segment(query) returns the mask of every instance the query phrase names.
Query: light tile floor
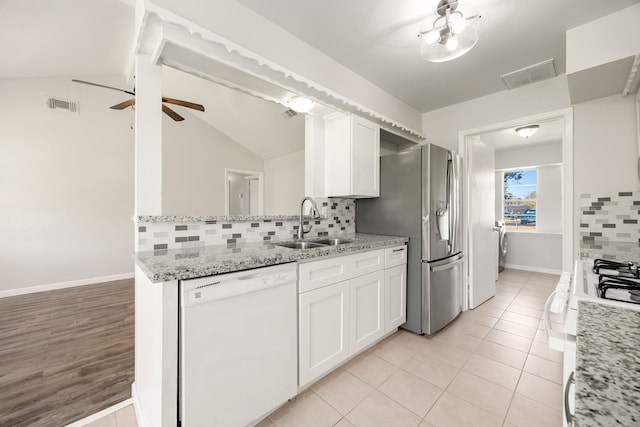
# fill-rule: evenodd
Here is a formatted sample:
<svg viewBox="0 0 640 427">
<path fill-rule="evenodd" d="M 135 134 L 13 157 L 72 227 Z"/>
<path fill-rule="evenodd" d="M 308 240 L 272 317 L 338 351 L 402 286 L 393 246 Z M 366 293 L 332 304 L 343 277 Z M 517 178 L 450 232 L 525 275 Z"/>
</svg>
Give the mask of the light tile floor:
<svg viewBox="0 0 640 427">
<path fill-rule="evenodd" d="M 447 328 L 431 337 L 425 337 L 401 330 L 358 356 L 316 383 L 261 422 L 258 427 L 349 426 L 373 427 L 488 426 L 553 427 L 562 425 L 562 354 L 548 348 L 541 321 L 544 302 L 558 280 L 558 276 L 506 269 L 500 276 L 495 297 L 473 310 L 465 312 Z M 91 427 L 136 427 L 134 411 L 128 407 L 90 424 Z"/>
</svg>

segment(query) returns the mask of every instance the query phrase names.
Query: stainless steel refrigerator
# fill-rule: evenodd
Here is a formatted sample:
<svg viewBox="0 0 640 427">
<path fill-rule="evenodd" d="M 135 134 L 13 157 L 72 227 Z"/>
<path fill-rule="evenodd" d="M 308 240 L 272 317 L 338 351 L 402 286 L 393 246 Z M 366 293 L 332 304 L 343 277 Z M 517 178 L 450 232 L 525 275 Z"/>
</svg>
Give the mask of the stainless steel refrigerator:
<svg viewBox="0 0 640 427">
<path fill-rule="evenodd" d="M 461 208 L 460 159 L 455 153 L 435 145 L 427 144 L 401 152 L 382 156 L 380 160 L 380 197 L 373 199 L 360 199 L 356 201 L 356 228 L 357 232 L 405 236 L 409 236 L 407 275 L 407 321 L 402 327 L 417 333 L 431 335 L 444 327 L 457 317 L 462 308 L 463 264 L 464 258 L 461 248 Z"/>
</svg>

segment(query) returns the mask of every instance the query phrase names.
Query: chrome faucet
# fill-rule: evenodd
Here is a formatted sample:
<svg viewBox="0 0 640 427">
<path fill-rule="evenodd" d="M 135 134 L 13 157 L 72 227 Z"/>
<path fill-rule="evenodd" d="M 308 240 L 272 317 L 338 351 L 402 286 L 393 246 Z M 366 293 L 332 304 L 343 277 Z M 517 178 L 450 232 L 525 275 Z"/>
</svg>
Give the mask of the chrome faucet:
<svg viewBox="0 0 640 427">
<path fill-rule="evenodd" d="M 304 205 L 306 201 L 310 201 L 312 206 L 311 213 L 315 219 L 319 219 L 320 215 L 317 206 L 315 202 L 311 197 L 307 196 L 302 199 L 300 207 L 299 225 L 297 233 L 297 238 L 300 240 L 304 239 L 304 234 L 309 233 L 312 226 L 310 225 L 308 230 L 304 231 L 303 218 L 303 211 Z"/>
</svg>

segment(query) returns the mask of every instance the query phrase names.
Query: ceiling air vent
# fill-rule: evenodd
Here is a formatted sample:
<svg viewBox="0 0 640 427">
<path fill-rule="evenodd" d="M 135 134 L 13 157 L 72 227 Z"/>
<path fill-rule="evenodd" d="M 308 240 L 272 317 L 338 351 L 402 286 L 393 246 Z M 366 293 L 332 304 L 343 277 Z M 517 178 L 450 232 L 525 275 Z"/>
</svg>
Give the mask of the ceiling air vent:
<svg viewBox="0 0 640 427">
<path fill-rule="evenodd" d="M 50 109 L 59 109 L 68 111 L 72 113 L 78 113 L 78 102 L 66 99 L 50 97 L 45 97 L 45 105 Z"/>
<path fill-rule="evenodd" d="M 512 89 L 545 80 L 556 76 L 556 72 L 553 59 L 549 59 L 538 63 L 500 76 L 508 89 Z"/>
<path fill-rule="evenodd" d="M 286 109 L 288 110 L 284 110 L 281 114 L 287 119 L 292 118 L 298 115 L 299 114 L 295 111 L 291 109 Z"/>
</svg>

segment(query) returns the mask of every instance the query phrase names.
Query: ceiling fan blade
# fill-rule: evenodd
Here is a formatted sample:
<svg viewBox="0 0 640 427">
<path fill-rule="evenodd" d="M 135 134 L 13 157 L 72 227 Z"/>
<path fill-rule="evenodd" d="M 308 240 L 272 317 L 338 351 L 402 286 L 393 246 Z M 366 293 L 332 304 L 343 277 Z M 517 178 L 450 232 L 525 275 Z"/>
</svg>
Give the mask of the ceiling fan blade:
<svg viewBox="0 0 640 427">
<path fill-rule="evenodd" d="M 111 109 L 122 110 L 130 106 L 133 106 L 135 103 L 135 98 L 134 98 L 115 105 L 110 107 Z"/>
<path fill-rule="evenodd" d="M 131 95 L 135 95 L 135 93 L 131 91 L 124 90 L 122 89 L 104 85 L 85 81 L 76 79 L 72 79 L 72 82 L 80 83 L 95 86 L 114 90 L 126 93 Z"/>
<path fill-rule="evenodd" d="M 163 104 L 162 105 L 162 111 L 170 117 L 175 121 L 182 121 L 185 119 L 184 118 L 174 111 L 168 107 Z"/>
<path fill-rule="evenodd" d="M 172 104 L 189 108 L 204 112 L 205 110 L 204 106 L 200 104 L 193 103 L 186 101 L 170 98 L 162 97 L 162 102 L 166 102 Z"/>
</svg>

